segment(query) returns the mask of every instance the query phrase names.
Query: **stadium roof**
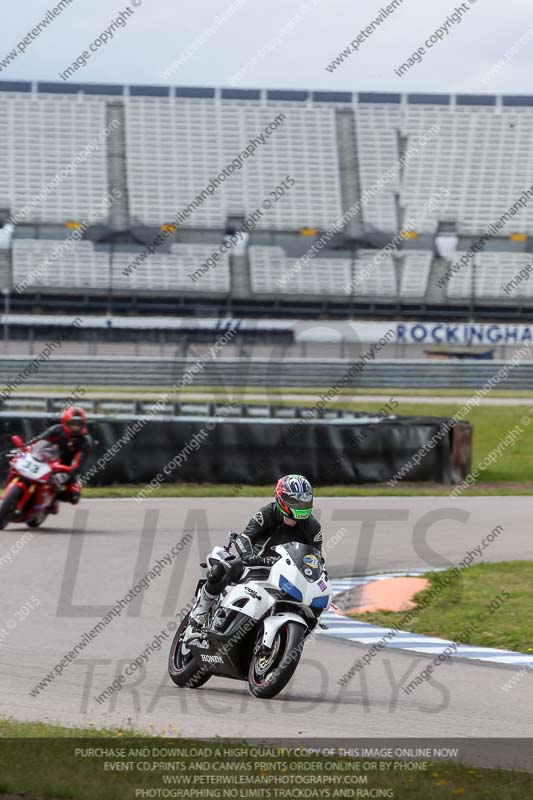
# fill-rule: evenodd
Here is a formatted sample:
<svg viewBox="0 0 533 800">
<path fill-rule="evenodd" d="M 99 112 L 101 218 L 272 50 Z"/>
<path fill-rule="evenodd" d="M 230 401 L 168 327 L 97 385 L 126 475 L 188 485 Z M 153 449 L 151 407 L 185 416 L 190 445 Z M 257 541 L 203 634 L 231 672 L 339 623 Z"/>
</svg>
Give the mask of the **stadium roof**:
<svg viewBox="0 0 533 800">
<path fill-rule="evenodd" d="M 403 100 L 409 104 L 475 106 L 496 106 L 500 104 L 506 107 L 533 106 L 533 95 L 493 95 L 405 93 L 319 91 L 252 89 L 144 85 L 77 83 L 25 81 L 0 81 L 0 92 L 7 92 L 41 94 L 78 94 L 107 96 L 158 97 L 181 97 L 251 101 L 266 100 L 273 101 L 349 103 L 401 104 Z"/>
</svg>

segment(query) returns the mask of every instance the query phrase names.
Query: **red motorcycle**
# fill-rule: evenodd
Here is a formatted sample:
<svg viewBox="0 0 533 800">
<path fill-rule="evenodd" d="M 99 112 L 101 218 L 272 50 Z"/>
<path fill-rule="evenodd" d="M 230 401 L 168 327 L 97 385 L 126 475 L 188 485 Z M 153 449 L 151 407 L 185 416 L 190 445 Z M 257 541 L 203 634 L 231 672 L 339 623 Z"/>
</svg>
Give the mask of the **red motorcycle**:
<svg viewBox="0 0 533 800">
<path fill-rule="evenodd" d="M 44 440 L 38 441 L 32 446 L 27 446 L 19 436 L 15 435 L 11 437 L 16 449 L 9 452 L 10 466 L 5 489 L 0 502 L 0 529 L 4 529 L 9 522 L 25 523 L 31 528 L 37 528 L 44 522 L 58 493 L 68 480 L 69 467 L 61 463 L 59 449 L 56 445 Z"/>
</svg>

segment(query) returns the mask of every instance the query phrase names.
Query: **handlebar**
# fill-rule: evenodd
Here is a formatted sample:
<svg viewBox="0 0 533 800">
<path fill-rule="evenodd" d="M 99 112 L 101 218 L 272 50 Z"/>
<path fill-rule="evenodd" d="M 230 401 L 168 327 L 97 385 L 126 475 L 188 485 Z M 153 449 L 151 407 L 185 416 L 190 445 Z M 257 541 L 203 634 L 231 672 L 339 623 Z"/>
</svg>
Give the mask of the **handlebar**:
<svg viewBox="0 0 533 800">
<path fill-rule="evenodd" d="M 18 448 L 21 449 L 26 450 L 27 446 L 19 435 L 12 435 L 11 438 L 12 443 Z"/>
<path fill-rule="evenodd" d="M 243 565 L 249 567 L 271 567 L 279 558 L 273 557 L 269 557 L 253 556 L 243 560 Z"/>
<path fill-rule="evenodd" d="M 53 464 L 53 471 L 56 473 L 60 473 L 64 474 L 72 472 L 71 471 L 71 467 L 60 463 L 56 463 L 58 464 Z"/>
<path fill-rule="evenodd" d="M 246 567 L 250 566 L 255 567 L 269 567 L 278 560 L 278 557 L 263 557 L 252 555 L 248 556 L 248 557 L 241 555 L 238 547 L 236 547 L 236 551 L 241 557 L 243 565 Z M 225 547 L 226 551 L 230 552 L 236 541 L 239 535 L 236 531 L 230 531 L 228 542 Z"/>
</svg>

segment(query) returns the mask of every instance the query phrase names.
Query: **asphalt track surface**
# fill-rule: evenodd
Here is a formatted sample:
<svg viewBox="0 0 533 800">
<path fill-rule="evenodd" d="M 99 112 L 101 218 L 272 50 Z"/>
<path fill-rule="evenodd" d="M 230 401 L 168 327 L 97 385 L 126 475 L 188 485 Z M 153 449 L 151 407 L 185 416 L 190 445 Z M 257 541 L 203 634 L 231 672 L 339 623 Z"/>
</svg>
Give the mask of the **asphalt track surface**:
<svg viewBox="0 0 533 800">
<path fill-rule="evenodd" d="M 166 662 L 172 634 L 120 691 L 100 704 L 95 699 L 189 604 L 200 572 L 199 563 L 212 545 L 224 543 L 228 530 L 241 528 L 262 503 L 256 499 L 191 498 L 136 502 L 132 500 L 86 500 L 76 509 L 64 507 L 14 553 L 27 527 L 11 525 L 0 534 L 0 714 L 20 719 L 37 719 L 68 724 L 129 725 L 139 729 L 184 736 L 284 737 L 532 737 L 533 672 L 506 666 L 457 660 L 446 661 L 434 672 L 434 677 L 408 696 L 401 688 L 430 663 L 430 656 L 384 649 L 343 688 L 337 682 L 369 646 L 322 637 L 308 646 L 293 681 L 276 700 L 260 701 L 250 697 L 246 684 L 214 677 L 200 690 L 180 690 L 168 680 Z M 483 552 L 484 561 L 533 560 L 533 497 L 425 498 L 327 498 L 316 504 L 325 534 L 325 546 L 330 573 L 336 576 L 455 564 L 476 548 L 498 524 L 504 530 Z M 178 556 L 118 618 L 113 620 L 62 673 L 34 698 L 29 692 L 105 613 L 165 554 L 188 533 L 191 539 Z M 499 746 L 497 759 L 504 766 L 533 766 L 525 748 Z M 33 598 L 40 603 L 24 617 L 20 609 Z M 517 684 L 508 692 L 502 686 L 515 675 Z M 1 557 L 11 552 L 11 564 Z"/>
</svg>

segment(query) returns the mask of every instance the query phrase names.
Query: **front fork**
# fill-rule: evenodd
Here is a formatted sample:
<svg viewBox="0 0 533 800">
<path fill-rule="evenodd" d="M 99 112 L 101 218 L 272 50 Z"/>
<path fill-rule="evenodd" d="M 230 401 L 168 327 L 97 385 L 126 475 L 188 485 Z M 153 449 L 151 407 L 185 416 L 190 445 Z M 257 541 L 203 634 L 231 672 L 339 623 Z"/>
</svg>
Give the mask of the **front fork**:
<svg viewBox="0 0 533 800">
<path fill-rule="evenodd" d="M 10 470 L 3 495 L 5 495 L 9 488 L 13 485 L 17 485 L 24 491 L 19 501 L 15 510 L 15 513 L 20 513 L 32 498 L 36 488 L 36 484 L 34 483 L 28 484 L 16 473 L 12 470 Z"/>
</svg>

